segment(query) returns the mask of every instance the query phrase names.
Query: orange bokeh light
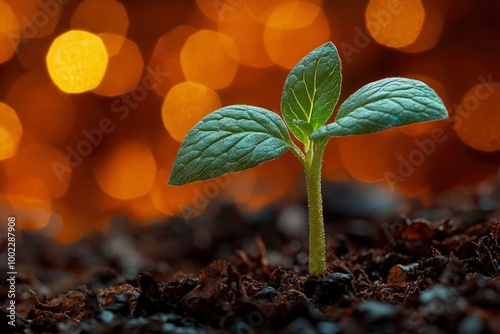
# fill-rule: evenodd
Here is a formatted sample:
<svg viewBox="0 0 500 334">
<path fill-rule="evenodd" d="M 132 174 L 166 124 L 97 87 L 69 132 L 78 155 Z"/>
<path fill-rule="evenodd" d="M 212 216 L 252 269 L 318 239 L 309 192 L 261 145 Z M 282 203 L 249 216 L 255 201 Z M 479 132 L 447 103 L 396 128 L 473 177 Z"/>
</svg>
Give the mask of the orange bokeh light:
<svg viewBox="0 0 500 334">
<path fill-rule="evenodd" d="M 108 63 L 108 56 L 107 51 L 101 38 L 91 33 L 80 30 L 71 30 L 55 38 L 46 56 L 47 69 L 54 83 L 63 91 L 67 93 L 82 93 L 93 89 L 97 87 L 103 79 Z"/>
<path fill-rule="evenodd" d="M 124 141 L 119 144 L 99 152 L 94 162 L 94 175 L 100 187 L 104 192 L 113 197 L 118 199 L 125 200 L 136 198 L 144 195 L 148 193 L 153 183 L 156 171 L 156 163 L 150 149 L 142 143 L 131 141 Z"/>
<path fill-rule="evenodd" d="M 180 54 L 182 69 L 187 80 L 202 84 L 213 89 L 221 89 L 230 85 L 235 76 L 239 66 L 239 55 L 238 50 L 232 38 L 224 34 L 211 30 L 200 30 L 188 38 L 183 47 Z"/>
<path fill-rule="evenodd" d="M 101 33 L 97 35 L 100 37 L 104 44 L 106 48 L 108 55 L 110 58 L 119 54 L 123 45 L 127 39 L 124 36 L 111 33 Z M 133 43 L 132 41 L 129 42 Z"/>
<path fill-rule="evenodd" d="M 110 51 L 115 54 L 110 56 L 104 77 L 98 87 L 93 90 L 95 93 L 106 96 L 118 96 L 130 91 L 137 86 L 142 74 L 144 63 L 141 52 L 136 43 L 119 35 L 105 34 L 100 35 L 109 53 Z"/>
<path fill-rule="evenodd" d="M 477 150 L 489 152 L 500 150 L 500 84 L 480 84 L 476 85 L 466 92 L 462 99 L 462 101 L 455 112 L 454 127 L 459 138 L 467 145 Z"/>
<path fill-rule="evenodd" d="M 19 150 L 15 156 L 7 160 L 3 161 L 2 165 L 6 180 L 2 188 L 3 193 L 30 201 L 39 201 L 41 202 L 58 198 L 63 196 L 66 192 L 70 183 L 71 177 L 59 177 L 54 168 L 55 164 L 62 166 L 67 166 L 66 159 L 63 153 L 50 146 L 39 144 L 32 144 Z"/>
<path fill-rule="evenodd" d="M 322 6 L 324 0 L 306 0 L 302 1 L 292 0 L 271 0 L 267 1 L 255 0 L 246 0 L 245 5 L 248 11 L 256 21 L 266 24 L 269 20 L 270 16 L 274 14 L 276 10 L 291 4 L 294 6 L 298 3 L 297 2 L 313 4 L 317 6 Z"/>
<path fill-rule="evenodd" d="M 401 48 L 413 44 L 423 29 L 426 14 L 423 6 L 421 0 L 408 0 L 403 2 L 395 0 L 370 0 L 365 12 L 365 16 L 366 26 L 370 33 L 377 42 L 383 45 L 394 48 Z"/>
<path fill-rule="evenodd" d="M 232 23 L 236 22 L 241 23 L 261 23 L 265 24 L 275 9 L 297 1 L 295 0 L 269 0 L 265 1 L 259 0 L 246 0 L 224 1 L 216 2 L 212 0 L 196 0 L 197 6 L 204 15 L 210 19 L 217 22 L 228 22 Z M 316 5 L 321 5 L 324 0 L 310 0 L 305 2 L 312 3 Z"/>
<path fill-rule="evenodd" d="M 29 26 L 32 22 L 32 18 L 39 8 L 39 2 L 41 1 L 35 0 L 25 0 L 21 1 L 17 0 L 2 0 L 10 5 L 10 6 L 16 15 L 24 26 Z"/>
<path fill-rule="evenodd" d="M 217 2 L 213 0 L 196 0 L 196 3 L 199 9 L 205 16 L 213 21 L 218 22 L 228 22 L 251 23 L 255 21 L 247 14 L 246 0 L 244 1 L 237 0 L 233 1 L 219 1 Z"/>
<path fill-rule="evenodd" d="M 277 159 L 258 166 L 250 170 L 241 172 L 236 175 L 232 174 L 228 174 L 226 183 L 229 183 L 226 192 L 238 202 L 238 206 L 244 210 L 248 210 L 255 211 L 270 203 L 284 197 L 289 197 L 294 195 L 293 189 L 296 189 L 303 176 L 301 165 L 292 154 L 286 154 Z M 245 191 L 241 191 L 240 186 L 248 187 Z"/>
<path fill-rule="evenodd" d="M 4 62 L 10 59 L 13 55 L 16 49 L 19 42 L 20 35 L 21 29 L 20 24 L 16 16 L 11 8 L 8 4 L 3 1 L 0 1 L 0 63 Z"/>
<path fill-rule="evenodd" d="M 444 9 L 445 3 L 431 0 L 422 0 L 422 5 L 424 6 L 425 14 L 425 18 L 422 29 L 414 42 L 408 46 L 399 48 L 402 51 L 412 53 L 422 52 L 433 48 L 438 42 L 440 38 L 444 24 Z"/>
<path fill-rule="evenodd" d="M 306 27 L 312 24 L 320 12 L 322 12 L 322 7 L 305 1 L 293 1 L 276 8 L 271 14 L 267 20 L 266 25 L 273 28 L 282 29 L 297 29 Z"/>
<path fill-rule="evenodd" d="M 202 213 L 206 207 L 201 205 L 206 203 L 206 199 L 201 198 L 203 191 L 201 186 L 203 183 L 190 184 L 179 187 L 170 186 L 166 185 L 170 171 L 162 168 L 157 170 L 155 181 L 150 192 L 150 197 L 157 210 L 168 215 L 185 214 L 187 218 L 191 218 L 196 215 Z"/>
<path fill-rule="evenodd" d="M 183 46 L 188 37 L 195 33 L 197 29 L 191 26 L 181 25 L 168 32 L 159 38 L 155 46 L 155 48 L 149 64 L 153 68 L 168 73 L 167 77 L 155 87 L 155 92 L 164 98 L 172 85 L 185 81 L 185 77 L 181 66 L 180 53 Z"/>
<path fill-rule="evenodd" d="M 4 103 L 0 102 L 0 160 L 3 160 L 12 157 L 17 151 L 20 140 L 23 132 L 21 124 L 14 109 Z"/>
<path fill-rule="evenodd" d="M 396 157 L 404 151 L 404 142 L 405 136 L 399 133 L 398 129 L 390 129 L 385 131 L 366 135 L 342 137 L 335 140 L 339 140 L 339 151 L 343 163 L 350 175 L 361 181 L 368 182 L 376 182 L 381 181 L 384 177 L 384 173 L 392 169 L 398 162 Z"/>
<path fill-rule="evenodd" d="M 71 29 L 85 30 L 96 34 L 103 33 L 110 33 L 125 36 L 127 32 L 129 24 L 129 21 L 127 13 L 123 4 L 113 0 L 83 0 L 74 13 L 71 22 Z"/>
<path fill-rule="evenodd" d="M 243 65 L 255 67 L 264 67 L 271 66 L 273 62 L 267 53 L 264 45 L 263 36 L 265 29 L 265 25 L 257 22 L 248 22 L 242 21 L 226 21 L 218 22 L 218 31 L 231 37 L 235 42 L 239 52 L 240 58 L 240 63 Z M 243 12 L 243 15 L 248 15 L 248 12 Z"/>
<path fill-rule="evenodd" d="M 264 43 L 267 51 L 272 61 L 281 66 L 290 69 L 303 57 L 311 50 L 329 40 L 330 36 L 330 25 L 321 7 L 317 5 L 299 1 L 298 4 L 292 3 L 282 7 L 278 7 L 275 12 L 270 15 L 269 23 L 266 28 L 264 34 Z M 279 15 L 282 11 L 286 12 L 286 20 L 280 19 Z M 300 7 L 301 13 L 295 9 Z"/>
<path fill-rule="evenodd" d="M 76 116 L 76 111 L 73 102 L 69 96 L 58 90 L 45 74 L 37 72 L 27 72 L 16 81 L 12 86 L 6 98 L 7 102 L 13 106 L 17 111 L 25 130 L 25 136 L 29 139 L 43 141 L 44 143 L 53 144 L 59 143 L 65 140 L 71 132 Z"/>
<path fill-rule="evenodd" d="M 0 201 L 4 203 L 8 203 L 10 206 L 8 210 L 4 210 L 0 204 L 0 213 L 4 216 L 16 216 L 16 227 L 20 229 L 37 230 L 47 225 L 51 218 L 52 214 L 53 204 L 51 200 L 34 200 L 20 196 L 0 193 Z"/>
<path fill-rule="evenodd" d="M 214 90 L 199 84 L 191 82 L 184 82 L 174 86 L 169 92 L 166 97 L 162 109 L 162 115 L 164 126 L 173 138 L 178 141 L 182 141 L 187 133 L 198 121 L 209 113 L 221 107 L 221 102 L 218 95 Z"/>
<path fill-rule="evenodd" d="M 64 4 L 60 1 L 42 0 L 44 1 L 36 0 L 4 0 L 9 4 L 18 18 L 22 28 L 21 37 L 26 40 L 22 41 L 23 44 L 26 44 L 34 39 L 42 38 L 48 36 L 53 33 L 59 22 L 63 9 Z"/>
</svg>

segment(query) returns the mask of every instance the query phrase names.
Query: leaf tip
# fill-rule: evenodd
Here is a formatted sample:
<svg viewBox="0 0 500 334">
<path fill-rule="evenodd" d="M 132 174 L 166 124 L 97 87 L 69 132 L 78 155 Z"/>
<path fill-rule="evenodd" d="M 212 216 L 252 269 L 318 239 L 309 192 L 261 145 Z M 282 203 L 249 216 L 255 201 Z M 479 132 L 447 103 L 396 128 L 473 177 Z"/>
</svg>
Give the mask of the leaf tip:
<svg viewBox="0 0 500 334">
<path fill-rule="evenodd" d="M 172 186 L 180 186 L 189 183 L 189 181 L 186 181 L 186 179 L 179 171 L 176 167 L 175 161 L 174 164 L 170 173 L 167 183 L 167 185 Z"/>
</svg>

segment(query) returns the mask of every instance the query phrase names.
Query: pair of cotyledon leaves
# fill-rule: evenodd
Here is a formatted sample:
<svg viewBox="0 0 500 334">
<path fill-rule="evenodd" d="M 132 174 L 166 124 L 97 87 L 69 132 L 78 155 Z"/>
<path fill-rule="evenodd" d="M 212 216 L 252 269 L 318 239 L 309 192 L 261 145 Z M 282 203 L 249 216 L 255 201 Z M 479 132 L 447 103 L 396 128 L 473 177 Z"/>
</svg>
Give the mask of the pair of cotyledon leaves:
<svg viewBox="0 0 500 334">
<path fill-rule="evenodd" d="M 286 126 L 298 140 L 304 143 L 309 141 L 318 142 L 326 140 L 331 137 L 337 137 L 372 133 L 393 127 L 419 122 L 446 118 L 448 114 L 443 102 L 432 89 L 420 81 L 403 78 L 387 78 L 367 84 L 353 94 L 340 106 L 334 122 L 325 125 L 338 101 L 341 88 L 341 62 L 336 48 L 333 43 L 329 42 L 322 45 L 304 57 L 290 72 L 285 82 L 281 103 L 281 108 L 285 123 L 276 113 L 263 108 L 245 105 L 233 105 L 216 110 L 205 117 L 190 130 L 183 141 L 175 159 L 168 183 L 172 185 L 180 185 L 217 177 L 226 173 L 244 170 L 276 158 L 291 148 L 293 144 Z"/>
</svg>

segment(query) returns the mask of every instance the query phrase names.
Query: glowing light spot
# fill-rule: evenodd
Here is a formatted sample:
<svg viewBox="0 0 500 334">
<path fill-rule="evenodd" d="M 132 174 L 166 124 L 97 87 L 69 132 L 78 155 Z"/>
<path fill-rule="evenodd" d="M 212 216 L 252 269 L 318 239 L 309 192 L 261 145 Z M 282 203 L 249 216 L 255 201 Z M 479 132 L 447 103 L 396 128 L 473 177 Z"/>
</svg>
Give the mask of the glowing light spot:
<svg viewBox="0 0 500 334">
<path fill-rule="evenodd" d="M 156 207 L 153 202 L 150 196 L 143 196 L 133 200 L 128 207 L 128 214 L 130 218 L 134 223 L 146 225 L 153 219 L 160 217 L 160 211 Z"/>
<path fill-rule="evenodd" d="M 8 208 L 9 215 L 16 216 L 16 227 L 25 230 L 37 230 L 47 225 L 50 220 L 53 206 L 51 200 L 34 200 L 10 194 L 0 194 L 0 203 L 5 203 L 9 205 L 9 210 Z"/>
<path fill-rule="evenodd" d="M 123 36 L 125 36 L 127 32 L 129 24 L 129 21 L 127 13 L 123 4 L 113 0 L 83 0 L 80 4 L 73 15 L 71 22 L 71 28 L 76 29 L 85 30 L 96 34 L 103 33 L 111 33 Z"/>
<path fill-rule="evenodd" d="M 22 24 L 29 29 L 31 24 L 33 23 L 34 16 L 40 8 L 39 3 L 42 1 L 34 0 L 25 0 L 21 1 L 17 0 L 2 0 L 10 6 L 12 10 L 16 15 Z"/>
<path fill-rule="evenodd" d="M 182 70 L 180 58 L 180 54 L 186 40 L 197 31 L 197 29 L 189 26 L 180 25 L 165 34 L 157 41 L 150 63 L 151 68 L 168 73 L 168 76 L 160 82 L 156 82 L 155 92 L 161 97 L 165 97 L 172 85 L 185 81 L 186 79 Z"/>
<path fill-rule="evenodd" d="M 203 0 L 196 0 L 196 3 L 201 12 L 210 19 L 217 22 L 246 23 L 266 23 L 273 11 L 278 8 L 297 1 L 295 0 L 268 0 L 264 1 L 260 0 L 245 0 L 225 1 Z M 309 0 L 307 1 L 302 1 L 317 5 L 321 5 L 324 0 Z"/>
<path fill-rule="evenodd" d="M 155 90 L 158 95 L 165 97 L 172 85 L 178 83 L 185 81 L 185 77 L 181 65 L 180 54 L 186 40 L 197 31 L 194 27 L 186 26 L 182 25 L 177 27 L 165 34 L 157 41 L 153 55 L 150 62 L 151 67 L 167 73 L 169 74 L 165 79 L 157 83 Z"/>
<path fill-rule="evenodd" d="M 456 111 L 454 127 L 459 138 L 467 145 L 477 150 L 491 152 L 500 150 L 500 85 L 496 84 L 478 84 L 471 88 L 464 96 L 461 103 Z"/>
<path fill-rule="evenodd" d="M 300 13 L 296 11 L 287 10 L 289 19 L 286 22 L 303 22 L 299 24 L 300 28 L 287 28 L 283 20 L 284 28 L 277 28 L 267 24 L 264 35 L 264 44 L 270 58 L 277 64 L 288 69 L 290 69 L 306 54 L 319 45 L 330 39 L 330 28 L 329 23 L 321 7 L 309 4 L 300 6 L 309 13 Z M 277 15 L 273 13 L 271 17 L 275 25 L 279 22 Z M 313 16 L 315 18 L 310 24 L 303 26 L 302 24 Z M 278 7 L 277 12 L 282 11 Z M 288 26 L 295 26 L 293 23 Z M 301 17 L 306 17 L 305 21 Z"/>
<path fill-rule="evenodd" d="M 10 59 L 13 55 L 18 45 L 20 36 L 20 25 L 18 20 L 11 8 L 6 2 L 0 1 L 0 64 Z"/>
<path fill-rule="evenodd" d="M 425 19 L 425 10 L 420 0 L 395 1 L 393 0 L 370 0 L 365 12 L 366 25 L 370 33 L 377 42 L 383 45 L 394 48 L 401 48 L 410 45 L 415 42 L 422 30 Z"/>
<path fill-rule="evenodd" d="M 100 37 L 104 44 L 108 53 L 108 57 L 113 57 L 119 53 L 123 45 L 126 40 L 126 37 L 120 35 L 108 33 L 101 33 L 97 35 Z"/>
<path fill-rule="evenodd" d="M 214 21 L 219 22 L 230 22 L 249 23 L 254 20 L 248 14 L 246 8 L 246 0 L 226 1 L 202 0 L 196 0 L 196 3 L 199 9 L 205 16 Z"/>
<path fill-rule="evenodd" d="M 233 40 L 228 36 L 218 32 L 210 30 L 201 30 L 188 38 L 181 51 L 181 63 L 183 71 L 187 80 L 202 84 L 213 89 L 221 89 L 230 85 L 235 76 L 239 66 L 239 57 L 238 50 Z"/>
<path fill-rule="evenodd" d="M 300 178 L 301 170 L 300 164 L 296 164 L 293 156 L 288 155 L 261 165 L 249 171 L 248 180 L 244 181 L 239 178 L 245 178 L 247 173 L 246 171 L 241 174 L 234 176 L 229 174 L 225 183 L 229 183 L 231 186 L 223 188 L 238 202 L 238 206 L 245 210 L 250 210 L 255 211 L 274 201 L 289 195 L 289 190 L 297 188 L 297 182 Z M 238 185 L 251 188 L 242 192 Z M 246 196 L 249 200 L 244 200 Z"/>
<path fill-rule="evenodd" d="M 165 186 L 166 182 L 170 173 L 170 170 L 164 169 L 158 169 L 156 175 L 155 182 L 152 187 L 149 194 L 152 201 L 157 210 L 164 213 L 164 214 L 171 215 L 182 213 L 184 207 L 189 211 L 189 206 L 185 203 L 190 203 L 194 201 L 200 191 L 194 189 L 199 189 L 200 183 L 189 184 L 181 187 Z M 190 213 L 185 213 L 187 214 L 186 218 L 192 218 L 194 213 L 200 214 L 204 211 L 195 209 Z"/>
<path fill-rule="evenodd" d="M 286 0 L 270 0 L 266 1 L 258 0 L 245 0 L 244 4 L 246 8 L 252 17 L 259 22 L 266 24 L 271 16 L 275 14 L 277 10 L 278 11 L 284 11 L 281 13 L 285 14 L 287 13 L 296 6 L 298 2 L 312 4 L 316 6 L 322 6 L 323 0 L 310 0 L 306 1 Z M 303 22 L 301 18 L 296 22 Z M 308 13 L 302 13 L 307 16 L 308 16 Z M 283 7 L 288 7 L 288 9 L 283 9 Z M 293 24 L 290 20 L 289 23 Z"/>
<path fill-rule="evenodd" d="M 99 85 L 105 74 L 108 62 L 108 55 L 104 44 L 98 36 L 84 31 L 72 30 L 58 37 L 52 44 L 46 58 L 47 65 L 50 76 L 56 85 L 62 90 L 68 93 L 79 93 L 94 89 Z"/>
<path fill-rule="evenodd" d="M 229 36 L 234 40 L 238 49 L 240 57 L 240 63 L 243 65 L 262 68 L 272 65 L 273 61 L 269 58 L 264 45 L 263 36 L 265 29 L 265 25 L 258 23 L 246 23 L 222 21 L 218 23 L 218 31 Z"/>
<path fill-rule="evenodd" d="M 110 57 L 105 75 L 98 87 L 93 90 L 96 93 L 106 96 L 118 96 L 132 90 L 138 83 L 141 78 L 144 64 L 142 56 L 137 44 L 128 39 L 123 40 L 122 36 L 108 34 L 104 40 L 105 45 L 114 52 L 120 41 L 122 44 L 117 53 Z"/>
<path fill-rule="evenodd" d="M 202 118 L 209 113 L 221 107 L 221 102 L 217 93 L 213 90 L 202 85 L 190 82 L 185 82 L 176 85 L 170 90 L 165 99 L 162 109 L 162 116 L 165 127 L 174 139 L 178 141 L 182 141 L 189 130 Z"/>
<path fill-rule="evenodd" d="M 0 102 L 0 160 L 6 159 L 13 156 L 17 151 L 20 139 L 22 135 L 22 127 L 16 113 L 12 108 L 5 104 Z"/>
<path fill-rule="evenodd" d="M 276 8 L 272 13 L 266 23 L 270 27 L 281 29 L 297 29 L 305 27 L 313 23 L 313 22 L 317 16 L 323 9 L 319 6 L 305 1 L 294 1 Z"/>
<path fill-rule="evenodd" d="M 433 48 L 438 42 L 440 38 L 444 24 L 445 9 L 443 7 L 445 6 L 444 2 L 428 1 L 423 2 L 425 13 L 425 20 L 418 36 L 414 42 L 408 46 L 399 48 L 402 51 L 412 53 L 422 52 Z"/>
<path fill-rule="evenodd" d="M 124 200 L 136 198 L 148 193 L 154 181 L 156 170 L 156 163 L 150 149 L 142 143 L 127 141 L 119 144 L 111 149 L 103 150 L 96 158 L 94 166 L 94 175 L 101 189 L 109 195 L 116 198 Z"/>
<path fill-rule="evenodd" d="M 397 156 L 404 152 L 404 142 L 405 136 L 396 129 L 390 129 L 382 132 L 365 135 L 339 138 L 339 150 L 342 161 L 350 175 L 361 181 L 368 182 L 374 182 L 381 181 L 384 177 L 384 173 L 389 170 L 393 166 L 398 164 Z"/>
<path fill-rule="evenodd" d="M 53 165 L 63 166 L 67 166 L 66 158 L 63 153 L 49 146 L 40 144 L 33 144 L 23 148 L 13 157 L 3 162 L 3 169 L 6 177 L 6 181 L 2 190 L 4 193 L 31 201 L 45 201 L 55 199 L 63 196 L 66 192 L 70 183 L 71 177 L 71 173 L 65 173 L 65 177 L 60 177 L 53 169 Z"/>
<path fill-rule="evenodd" d="M 30 40 L 30 41 L 48 36 L 54 31 L 58 23 L 62 13 L 64 4 L 63 1 L 57 0 L 45 0 L 41 1 L 37 0 L 5 0 L 10 6 L 17 16 L 22 26 L 22 37 Z"/>
<path fill-rule="evenodd" d="M 24 137 L 30 140 L 41 141 L 50 144 L 56 144 L 65 140 L 71 132 L 76 115 L 75 107 L 70 96 L 60 91 L 50 80 L 45 73 L 35 72 L 27 72 L 16 81 L 12 86 L 7 95 L 6 100 L 17 112 L 24 128 Z"/>
</svg>

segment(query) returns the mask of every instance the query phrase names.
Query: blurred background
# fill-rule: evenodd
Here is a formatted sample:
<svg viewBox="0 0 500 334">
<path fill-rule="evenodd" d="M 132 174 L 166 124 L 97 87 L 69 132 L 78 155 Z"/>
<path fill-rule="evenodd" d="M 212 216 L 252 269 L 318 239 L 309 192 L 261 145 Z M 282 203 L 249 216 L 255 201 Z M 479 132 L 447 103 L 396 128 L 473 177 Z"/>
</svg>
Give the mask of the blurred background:
<svg viewBox="0 0 500 334">
<path fill-rule="evenodd" d="M 189 129 L 206 114 L 222 106 L 233 104 L 252 104 L 278 112 L 283 85 L 288 72 L 302 57 L 319 45 L 330 40 L 336 44 L 343 66 L 343 84 L 340 102 L 363 85 L 383 77 L 400 76 L 421 79 L 437 91 L 449 110 L 450 120 L 407 126 L 369 135 L 331 140 L 325 157 L 324 178 L 332 181 L 375 183 L 385 192 L 431 203 L 437 194 L 456 189 L 470 189 L 484 193 L 491 192 L 497 181 L 500 156 L 500 2 L 494 0 L 365 0 L 354 1 L 320 0 L 147 0 L 0 0 L 0 210 L 2 217 L 16 215 L 18 228 L 39 230 L 59 241 L 70 242 L 91 231 L 107 229 L 111 217 L 124 216 L 142 225 L 173 215 L 181 215 L 187 220 L 203 212 L 213 199 L 229 199 L 243 210 L 254 211 L 276 200 L 300 195 L 303 190 L 302 168 L 291 153 L 253 169 L 213 180 L 180 187 L 166 186 L 172 163 L 181 141 Z"/>
</svg>

